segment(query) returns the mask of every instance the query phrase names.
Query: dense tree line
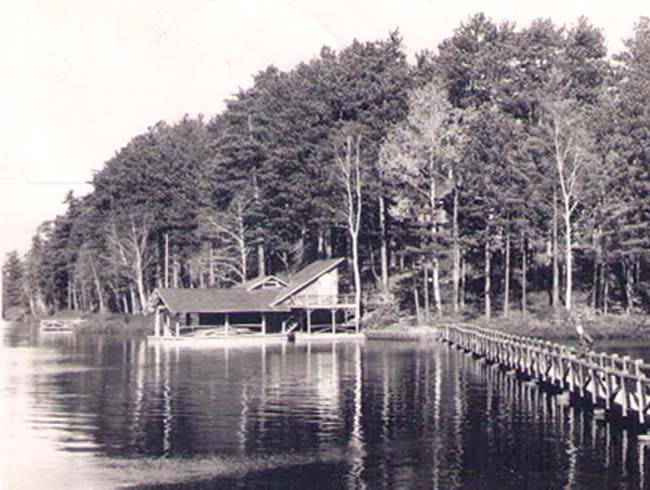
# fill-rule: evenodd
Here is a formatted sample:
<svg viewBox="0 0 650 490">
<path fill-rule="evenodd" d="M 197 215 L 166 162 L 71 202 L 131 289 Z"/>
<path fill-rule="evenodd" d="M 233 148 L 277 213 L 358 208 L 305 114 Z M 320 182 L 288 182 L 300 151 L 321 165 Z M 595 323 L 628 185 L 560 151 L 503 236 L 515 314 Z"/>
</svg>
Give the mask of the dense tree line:
<svg viewBox="0 0 650 490">
<path fill-rule="evenodd" d="M 579 302 L 601 311 L 646 311 L 650 306 L 647 294 L 650 206 L 650 20 L 641 17 L 623 52 L 608 59 L 602 32 L 583 18 L 567 29 L 543 18 L 520 30 L 478 14 L 460 25 L 437 49 L 420 53 L 414 66 L 408 63 L 398 32 L 376 42 L 355 42 L 339 52 L 324 47 L 317 57 L 286 72 L 271 66 L 255 76 L 253 86 L 227 101 L 225 110 L 208 121 L 186 117 L 176 124 L 158 123 L 120 149 L 92 179 L 93 191 L 84 197 L 66 196 L 67 213 L 40 226 L 25 257 L 10 253 L 4 265 L 4 304 L 38 314 L 59 309 L 140 312 L 154 287 L 223 287 L 263 273 L 290 273 L 315 257 L 351 256 L 350 289 L 359 283 L 396 298 L 402 307 L 422 310 L 425 315 L 481 311 L 489 318 L 498 307 L 504 316 L 516 307 L 526 314 L 535 294 L 553 308 L 570 310 Z"/>
</svg>

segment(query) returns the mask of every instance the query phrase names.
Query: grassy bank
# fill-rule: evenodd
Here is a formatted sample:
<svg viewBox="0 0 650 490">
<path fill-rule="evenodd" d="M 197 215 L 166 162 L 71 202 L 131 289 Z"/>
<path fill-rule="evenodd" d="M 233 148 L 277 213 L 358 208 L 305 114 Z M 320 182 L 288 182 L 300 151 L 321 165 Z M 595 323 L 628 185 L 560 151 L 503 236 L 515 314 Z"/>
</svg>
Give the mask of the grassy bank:
<svg viewBox="0 0 650 490">
<path fill-rule="evenodd" d="M 408 338 L 415 336 L 417 331 L 427 323 L 432 326 L 445 323 L 468 323 L 498 330 L 508 333 L 550 340 L 576 340 L 575 319 L 563 312 L 558 313 L 548 310 L 524 316 L 519 312 L 511 312 L 507 318 L 497 316 L 489 320 L 477 315 L 432 317 L 430 322 L 418 322 L 414 316 L 388 310 L 375 315 L 376 321 L 368 321 L 363 328 L 373 336 L 381 337 L 374 332 L 385 332 L 385 335 Z M 650 340 L 650 315 L 594 314 L 583 310 L 582 323 L 585 330 L 596 340 L 615 339 L 629 339 Z"/>
<path fill-rule="evenodd" d="M 566 340 L 577 339 L 575 324 L 567 315 L 536 317 L 529 316 L 525 318 L 519 313 L 510 315 L 506 318 L 496 318 L 488 320 L 479 318 L 465 320 L 466 322 L 500 330 L 509 333 L 551 340 Z M 586 315 L 582 321 L 585 331 L 595 339 L 599 340 L 610 339 L 641 339 L 646 340 L 650 339 L 650 317 L 646 315 L 630 315 L 628 316 L 607 314 L 609 315 Z"/>
</svg>

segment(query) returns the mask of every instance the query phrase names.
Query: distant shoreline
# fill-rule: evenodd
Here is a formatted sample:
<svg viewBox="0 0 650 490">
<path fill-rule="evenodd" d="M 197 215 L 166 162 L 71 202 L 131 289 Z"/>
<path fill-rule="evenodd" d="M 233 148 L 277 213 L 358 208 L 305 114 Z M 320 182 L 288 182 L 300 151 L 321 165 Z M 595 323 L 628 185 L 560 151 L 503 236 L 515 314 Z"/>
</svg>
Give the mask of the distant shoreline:
<svg viewBox="0 0 650 490">
<path fill-rule="evenodd" d="M 571 321 L 564 318 L 547 318 L 543 319 L 532 317 L 524 319 L 518 314 L 513 314 L 507 318 L 498 317 L 487 320 L 483 318 L 471 318 L 467 319 L 449 318 L 436 319 L 432 321 L 430 326 L 412 326 L 401 324 L 392 325 L 381 329 L 370 329 L 366 331 L 366 338 L 373 340 L 416 340 L 429 339 L 435 336 L 436 324 L 453 323 L 467 323 L 502 331 L 508 333 L 547 340 L 560 341 L 570 341 L 579 339 Z M 650 340 L 650 318 L 644 315 L 599 315 L 584 320 L 585 329 L 595 340 Z"/>
</svg>

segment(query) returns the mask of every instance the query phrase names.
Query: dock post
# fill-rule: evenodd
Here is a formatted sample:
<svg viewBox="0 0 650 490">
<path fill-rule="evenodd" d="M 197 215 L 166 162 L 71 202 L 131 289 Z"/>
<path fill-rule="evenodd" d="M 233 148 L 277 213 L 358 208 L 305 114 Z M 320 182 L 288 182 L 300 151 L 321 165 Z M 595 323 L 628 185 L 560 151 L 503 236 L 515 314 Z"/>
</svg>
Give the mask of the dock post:
<svg viewBox="0 0 650 490">
<path fill-rule="evenodd" d="M 307 318 L 307 333 L 310 334 L 311 334 L 311 311 L 308 307 L 306 310 Z"/>
<path fill-rule="evenodd" d="M 179 337 L 180 335 L 180 318 L 177 316 L 175 319 L 175 337 Z"/>
<path fill-rule="evenodd" d="M 336 311 L 333 307 L 331 310 L 331 325 L 332 333 L 335 334 L 336 332 Z"/>
<path fill-rule="evenodd" d="M 266 313 L 262 312 L 261 315 L 262 315 L 261 330 L 262 334 L 265 335 L 266 333 Z"/>
<path fill-rule="evenodd" d="M 167 337 L 171 337 L 171 317 L 169 313 L 165 316 L 164 336 Z"/>
<path fill-rule="evenodd" d="M 155 338 L 159 338 L 161 333 L 160 330 L 160 309 L 158 306 L 155 310 L 155 316 L 154 333 Z"/>
<path fill-rule="evenodd" d="M 226 312 L 224 318 L 225 336 L 228 337 L 229 335 L 230 326 L 229 323 L 229 314 L 227 313 Z"/>
<path fill-rule="evenodd" d="M 286 328 L 287 320 L 283 320 L 281 323 L 281 330 L 282 334 L 286 333 Z"/>
<path fill-rule="evenodd" d="M 643 361 L 639 359 L 634 361 L 636 369 L 636 380 L 638 412 L 639 422 L 641 425 L 645 424 L 645 411 L 646 403 L 645 388 L 643 384 L 643 380 L 644 376 L 642 372 L 641 367 Z"/>
</svg>

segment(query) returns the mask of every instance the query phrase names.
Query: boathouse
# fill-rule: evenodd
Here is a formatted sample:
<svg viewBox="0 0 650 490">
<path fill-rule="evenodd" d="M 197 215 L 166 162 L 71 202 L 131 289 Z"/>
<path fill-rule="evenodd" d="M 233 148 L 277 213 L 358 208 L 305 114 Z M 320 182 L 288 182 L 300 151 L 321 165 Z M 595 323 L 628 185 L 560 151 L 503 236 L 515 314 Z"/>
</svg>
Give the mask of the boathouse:
<svg viewBox="0 0 650 490">
<path fill-rule="evenodd" d="M 321 333 L 359 333 L 359 326 L 354 316 L 355 311 L 353 295 L 340 293 L 340 268 L 344 262 L 343 258 L 316 261 L 289 277 L 274 275 L 258 277 L 229 288 L 193 289 L 161 288 L 155 290 L 150 297 L 148 309 L 155 314 L 154 338 L 167 338 L 253 336 L 285 336 L 293 332 L 302 332 L 309 335 Z"/>
</svg>

